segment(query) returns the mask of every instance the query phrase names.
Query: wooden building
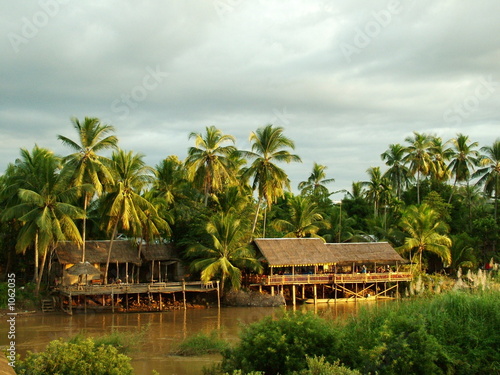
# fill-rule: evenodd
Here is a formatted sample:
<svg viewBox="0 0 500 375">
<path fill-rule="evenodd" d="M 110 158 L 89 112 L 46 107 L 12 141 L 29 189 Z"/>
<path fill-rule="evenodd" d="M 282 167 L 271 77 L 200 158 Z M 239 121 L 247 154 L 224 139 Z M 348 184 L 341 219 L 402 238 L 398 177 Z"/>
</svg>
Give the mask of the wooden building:
<svg viewBox="0 0 500 375">
<path fill-rule="evenodd" d="M 279 239 L 254 239 L 255 244 L 267 263 L 269 272 L 258 280 L 254 280 L 253 286 L 259 286 L 260 290 L 268 288 L 273 295 L 277 289 L 282 293 L 289 293 L 295 304 L 298 286 L 302 300 L 317 302 L 333 302 L 341 299 L 345 301 L 370 298 L 386 297 L 398 290 L 400 282 L 408 282 L 413 278 L 410 272 L 405 271 L 400 267 L 407 262 L 387 243 L 353 243 L 327 244 L 318 238 L 281 238 Z M 320 289 L 320 295 L 318 298 L 318 285 Z"/>
</svg>

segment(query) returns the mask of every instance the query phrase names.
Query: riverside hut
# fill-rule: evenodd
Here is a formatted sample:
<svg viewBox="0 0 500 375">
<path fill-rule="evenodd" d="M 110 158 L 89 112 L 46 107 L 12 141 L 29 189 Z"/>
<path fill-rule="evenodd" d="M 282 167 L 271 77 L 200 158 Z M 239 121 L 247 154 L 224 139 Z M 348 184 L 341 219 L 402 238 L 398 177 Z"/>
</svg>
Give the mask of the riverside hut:
<svg viewBox="0 0 500 375">
<path fill-rule="evenodd" d="M 282 238 L 280 239 L 254 239 L 255 244 L 267 262 L 270 271 L 258 283 L 260 290 L 264 287 L 270 287 L 272 295 L 275 287 L 281 292 L 291 289 L 292 298 L 295 304 L 295 286 L 302 286 L 302 298 L 306 299 L 307 290 L 310 290 L 315 302 L 318 302 L 317 287 L 321 287 L 323 297 L 328 294 L 329 298 L 320 298 L 324 300 L 336 300 L 340 297 L 345 299 L 387 296 L 387 292 L 399 287 L 399 282 L 412 280 L 411 273 L 401 271 L 400 266 L 407 262 L 387 243 L 383 242 L 371 243 L 326 244 L 320 238 Z"/>
<path fill-rule="evenodd" d="M 184 272 L 177 252 L 172 243 L 167 243 L 165 244 L 143 244 L 140 249 L 141 257 L 144 261 L 143 268 L 147 266 L 147 271 L 143 272 L 146 276 L 146 282 L 155 282 L 180 281 L 183 277 Z"/>
</svg>

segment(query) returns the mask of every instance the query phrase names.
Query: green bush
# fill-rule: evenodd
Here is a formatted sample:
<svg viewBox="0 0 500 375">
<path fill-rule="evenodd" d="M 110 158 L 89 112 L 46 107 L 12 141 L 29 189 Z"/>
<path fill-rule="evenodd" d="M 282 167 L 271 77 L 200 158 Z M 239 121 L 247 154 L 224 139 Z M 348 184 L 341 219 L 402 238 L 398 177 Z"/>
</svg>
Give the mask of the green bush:
<svg viewBox="0 0 500 375">
<path fill-rule="evenodd" d="M 268 375 L 277 374 L 285 374 L 304 369 L 306 365 L 306 356 L 323 356 L 329 360 L 336 351 L 338 341 L 332 326 L 322 319 L 310 313 L 294 312 L 286 312 L 281 319 L 277 320 L 267 317 L 258 322 L 243 328 L 240 334 L 240 341 L 237 346 L 225 352 L 222 367 L 224 371 L 229 372 L 235 369 L 240 369 L 244 372 L 261 371 Z"/>
<path fill-rule="evenodd" d="M 133 374 L 133 369 L 130 363 L 130 358 L 125 355 L 119 353 L 117 349 L 109 345 L 96 345 L 94 341 L 90 338 L 76 340 L 73 342 L 65 342 L 61 340 L 57 340 L 51 341 L 44 352 L 38 353 L 29 352 L 25 359 L 17 362 L 16 371 L 18 375 L 129 375 Z"/>
<path fill-rule="evenodd" d="M 200 333 L 187 338 L 180 343 L 174 351 L 174 354 L 184 356 L 192 356 L 216 353 L 222 353 L 223 351 L 228 349 L 229 345 L 225 340 L 219 338 L 218 335 L 219 335 L 217 331 L 213 331 L 208 334 Z"/>
</svg>

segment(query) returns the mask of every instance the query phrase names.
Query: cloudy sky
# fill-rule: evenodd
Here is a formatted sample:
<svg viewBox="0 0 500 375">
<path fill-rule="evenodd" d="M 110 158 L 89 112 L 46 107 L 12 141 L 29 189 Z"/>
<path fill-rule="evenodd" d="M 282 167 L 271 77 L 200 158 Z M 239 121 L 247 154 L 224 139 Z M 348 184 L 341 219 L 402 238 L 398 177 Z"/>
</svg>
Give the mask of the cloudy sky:
<svg viewBox="0 0 500 375">
<path fill-rule="evenodd" d="M 0 172 L 18 157 L 20 148 L 47 147 L 62 155 L 69 152 L 57 139 L 58 133 L 76 139 L 70 118 L 96 117 L 115 126 L 121 148 L 143 153 L 148 164 L 154 166 L 164 157 L 174 154 L 183 159 L 192 143 L 188 138 L 190 132 L 203 132 L 206 126 L 214 125 L 237 138 L 237 148 L 249 149 L 248 135 L 268 122 L 284 127 L 286 135 L 296 142 L 296 152 L 304 163 L 284 166 L 294 187 L 308 176 L 314 161 L 327 166 L 328 177 L 336 179 L 330 190 L 349 189 L 352 182 L 367 179 L 366 170 L 372 166 L 385 166 L 379 156 L 393 143 L 401 143 L 415 131 L 435 134 L 447 140 L 462 132 L 482 146 L 492 144 L 500 135 L 500 2 L 496 0 L 466 1 L 283 1 L 217 0 L 81 2 L 66 0 L 4 2 L 0 15 L 1 54 L 0 75 Z"/>
</svg>

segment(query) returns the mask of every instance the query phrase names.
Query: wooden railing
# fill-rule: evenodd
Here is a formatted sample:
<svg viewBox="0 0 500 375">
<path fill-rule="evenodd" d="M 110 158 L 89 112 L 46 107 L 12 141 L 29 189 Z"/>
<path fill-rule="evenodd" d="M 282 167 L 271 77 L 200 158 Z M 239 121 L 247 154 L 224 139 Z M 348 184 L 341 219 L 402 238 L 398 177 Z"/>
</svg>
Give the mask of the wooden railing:
<svg viewBox="0 0 500 375">
<path fill-rule="evenodd" d="M 282 275 L 262 276 L 258 279 L 254 280 L 256 284 L 270 285 L 297 284 L 320 284 L 343 283 L 393 282 L 398 281 L 412 281 L 412 273 L 394 272 L 389 272 L 387 273 L 367 273 L 345 274 L 323 274 L 291 275 Z"/>
</svg>

